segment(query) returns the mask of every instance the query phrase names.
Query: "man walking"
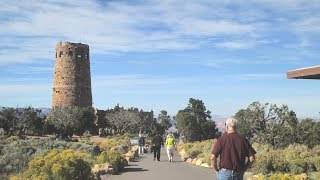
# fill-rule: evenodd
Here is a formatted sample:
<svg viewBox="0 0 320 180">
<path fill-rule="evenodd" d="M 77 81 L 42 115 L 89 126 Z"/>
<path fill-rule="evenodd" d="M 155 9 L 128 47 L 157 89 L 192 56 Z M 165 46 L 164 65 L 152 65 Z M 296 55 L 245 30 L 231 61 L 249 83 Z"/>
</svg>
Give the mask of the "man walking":
<svg viewBox="0 0 320 180">
<path fill-rule="evenodd" d="M 159 162 L 160 160 L 160 155 L 161 145 L 163 148 L 164 144 L 163 139 L 160 134 L 158 134 L 152 139 L 151 143 L 153 144 L 153 148 L 151 149 L 153 149 L 154 157 L 154 161 L 155 161 L 156 157 Z"/>
<path fill-rule="evenodd" d="M 224 135 L 218 139 L 214 146 L 212 151 L 211 158 L 214 169 L 218 175 L 218 180 L 242 180 L 245 171 L 251 166 L 255 159 L 255 151 L 252 147 L 247 139 L 241 136 L 237 132 L 238 120 L 234 118 L 228 118 L 225 123 L 226 129 L 227 134 Z M 218 170 L 217 159 L 220 155 L 220 168 Z M 249 158 L 246 163 L 246 157 Z"/>
</svg>

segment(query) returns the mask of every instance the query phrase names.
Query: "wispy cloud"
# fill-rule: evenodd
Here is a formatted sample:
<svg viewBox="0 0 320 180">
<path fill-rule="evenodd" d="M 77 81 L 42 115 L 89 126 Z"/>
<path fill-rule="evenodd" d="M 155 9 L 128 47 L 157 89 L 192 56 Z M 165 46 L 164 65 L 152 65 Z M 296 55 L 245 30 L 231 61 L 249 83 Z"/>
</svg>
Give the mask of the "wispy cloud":
<svg viewBox="0 0 320 180">
<path fill-rule="evenodd" d="M 270 97 L 282 92 L 288 93 L 288 89 L 282 90 L 272 83 L 284 85 L 286 69 L 314 65 L 319 59 L 318 45 L 320 31 L 318 26 L 319 20 L 320 4 L 318 0 L 301 1 L 297 0 L 241 0 L 237 1 L 223 0 L 216 1 L 208 0 L 161 0 L 139 1 L 112 1 L 90 0 L 84 1 L 72 0 L 28 1 L 10 0 L 0 5 L 0 98 L 3 104 L 46 104 L 50 107 L 52 88 L 55 47 L 58 40 L 90 44 L 92 85 L 94 101 L 104 108 L 107 102 L 133 104 L 142 104 L 146 107 L 170 107 L 174 109 L 186 103 L 188 97 L 198 97 L 210 102 L 218 103 L 218 109 L 225 114 L 237 110 L 240 104 L 244 104 L 253 99 L 269 96 L 269 90 L 273 89 Z M 265 81 L 271 84 L 269 89 L 260 86 Z M 233 82 L 241 82 L 236 88 L 238 93 L 234 93 Z M 311 112 L 306 108 L 298 106 L 297 110 Z M 250 89 L 254 95 L 246 97 Z M 306 102 L 313 98 L 309 98 L 303 103 L 308 107 Z M 244 96 L 237 97 L 240 92 Z M 300 102 L 287 101 L 296 104 Z M 230 102 L 225 101 L 229 96 Z M 312 104 L 313 108 L 319 106 Z"/>
<path fill-rule="evenodd" d="M 135 5 L 129 3 L 110 1 L 112 2 L 100 3 L 96 1 L 54 1 L 40 2 L 34 1 L 33 3 L 17 1 L 14 0 L 7 3 L 4 3 L 0 10 L 0 14 L 3 18 L 0 19 L 1 26 L 0 33 L 1 42 L 0 63 L 25 62 L 34 61 L 51 58 L 54 50 L 55 43 L 59 40 L 64 40 L 89 43 L 93 53 L 104 53 L 138 51 L 158 51 L 170 49 L 189 49 L 198 48 L 211 42 L 206 38 L 210 37 L 229 36 L 244 36 L 250 38 L 251 35 L 257 33 L 260 26 L 255 23 L 244 22 L 234 19 L 235 15 L 230 16 L 230 10 L 223 6 L 212 12 L 211 6 L 218 7 L 215 3 L 209 4 L 205 1 L 197 1 L 186 3 L 174 3 L 170 1 L 152 1 Z M 235 43 L 226 42 L 222 45 L 227 48 L 240 48 L 248 47 L 239 42 Z M 240 12 L 235 11 L 236 14 Z"/>
<path fill-rule="evenodd" d="M 27 83 L 29 84 L 25 84 L 17 83 L 19 84 L 14 84 L 10 83 L 12 84 L 1 84 L 0 87 L 0 94 L 5 94 L 9 96 L 16 96 L 17 94 L 25 97 L 32 94 L 38 94 L 41 92 L 50 92 L 51 94 L 52 84 L 33 84 Z"/>
<path fill-rule="evenodd" d="M 199 79 L 203 79 L 203 77 L 179 77 L 157 76 L 149 76 L 141 74 L 135 74 L 131 75 L 120 75 L 98 76 L 93 76 L 92 79 L 93 85 L 100 88 L 105 87 L 137 87 L 135 86 L 142 87 L 148 87 L 158 85 L 156 86 L 167 85 L 174 85 L 190 83 L 194 83 L 199 82 Z"/>
<path fill-rule="evenodd" d="M 35 75 L 44 73 L 46 74 L 48 73 L 53 75 L 54 69 L 53 67 L 49 67 L 44 65 L 40 66 L 35 65 L 33 66 L 29 65 L 21 66 L 15 66 L 11 65 L 13 66 L 8 66 L 4 71 L 11 73 L 22 75 L 31 75 L 31 74 Z"/>
<path fill-rule="evenodd" d="M 247 42 L 243 41 L 230 41 L 228 42 L 216 43 L 216 46 L 221 47 L 233 49 L 244 49 L 252 47 L 255 45 L 255 42 L 251 41 Z"/>
<path fill-rule="evenodd" d="M 306 18 L 307 19 L 302 19 L 298 21 L 293 23 L 293 25 L 295 29 L 295 31 L 302 33 L 309 33 L 320 34 L 320 26 L 319 28 L 320 20 L 320 15 L 318 15 L 318 16 Z"/>
</svg>

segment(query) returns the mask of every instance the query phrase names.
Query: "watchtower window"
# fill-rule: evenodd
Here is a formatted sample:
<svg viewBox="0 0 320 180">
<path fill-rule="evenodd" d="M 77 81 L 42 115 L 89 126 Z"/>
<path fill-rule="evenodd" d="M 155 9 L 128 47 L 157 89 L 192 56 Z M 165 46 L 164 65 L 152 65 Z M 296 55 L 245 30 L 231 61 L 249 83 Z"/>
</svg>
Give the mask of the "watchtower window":
<svg viewBox="0 0 320 180">
<path fill-rule="evenodd" d="M 81 58 L 83 56 L 80 54 L 78 54 L 77 57 Z"/>
<path fill-rule="evenodd" d="M 68 55 L 69 57 L 73 57 L 73 51 L 69 51 Z"/>
<path fill-rule="evenodd" d="M 57 58 L 57 51 L 55 54 L 55 58 Z"/>
<path fill-rule="evenodd" d="M 59 57 L 63 57 L 64 55 L 62 50 L 61 52 L 60 50 Z"/>
</svg>

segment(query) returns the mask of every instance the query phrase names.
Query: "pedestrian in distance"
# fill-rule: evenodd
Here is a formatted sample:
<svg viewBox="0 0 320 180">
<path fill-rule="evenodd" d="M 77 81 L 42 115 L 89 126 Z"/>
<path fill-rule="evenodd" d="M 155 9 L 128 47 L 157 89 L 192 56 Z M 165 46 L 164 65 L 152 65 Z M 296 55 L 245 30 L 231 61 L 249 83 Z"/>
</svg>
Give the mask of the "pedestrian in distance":
<svg viewBox="0 0 320 180">
<path fill-rule="evenodd" d="M 176 146 L 174 137 L 172 133 L 170 132 L 167 136 L 166 141 L 166 145 L 168 158 L 169 160 L 167 161 L 172 162 L 173 160 L 173 155 L 175 150 L 175 146 Z"/>
<path fill-rule="evenodd" d="M 144 153 L 145 140 L 145 136 L 144 138 L 143 134 L 139 134 L 139 138 L 138 143 L 139 147 L 138 151 L 139 155 L 143 155 Z"/>
<path fill-rule="evenodd" d="M 160 160 L 160 151 L 162 146 L 163 148 L 164 144 L 163 139 L 161 135 L 159 134 L 157 134 L 157 135 L 153 137 L 151 142 L 153 146 L 152 148 L 154 155 L 154 160 L 153 158 L 154 162 L 156 158 L 159 162 Z"/>
<path fill-rule="evenodd" d="M 237 180 L 242 180 L 245 171 L 247 171 L 254 161 L 256 152 L 252 147 L 248 140 L 237 133 L 238 120 L 232 117 L 227 119 L 225 125 L 227 134 L 224 135 L 218 139 L 213 148 L 211 156 L 211 160 L 215 171 L 218 176 L 218 180 L 230 180 L 228 179 Z M 220 165 L 218 169 L 217 160 L 220 156 Z"/>
</svg>

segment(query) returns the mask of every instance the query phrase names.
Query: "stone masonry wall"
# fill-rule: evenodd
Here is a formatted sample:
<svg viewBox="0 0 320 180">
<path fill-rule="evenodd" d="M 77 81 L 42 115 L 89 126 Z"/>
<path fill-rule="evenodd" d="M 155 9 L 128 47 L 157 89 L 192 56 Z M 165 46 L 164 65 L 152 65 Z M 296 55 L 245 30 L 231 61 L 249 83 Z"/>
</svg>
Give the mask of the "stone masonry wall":
<svg viewBox="0 0 320 180">
<path fill-rule="evenodd" d="M 85 44 L 65 42 L 63 45 L 61 41 L 56 46 L 55 64 L 54 75 L 54 82 L 52 100 L 52 108 L 60 106 L 70 107 L 74 106 L 85 107 L 91 107 L 92 103 L 91 80 L 90 69 L 89 46 Z"/>
</svg>

